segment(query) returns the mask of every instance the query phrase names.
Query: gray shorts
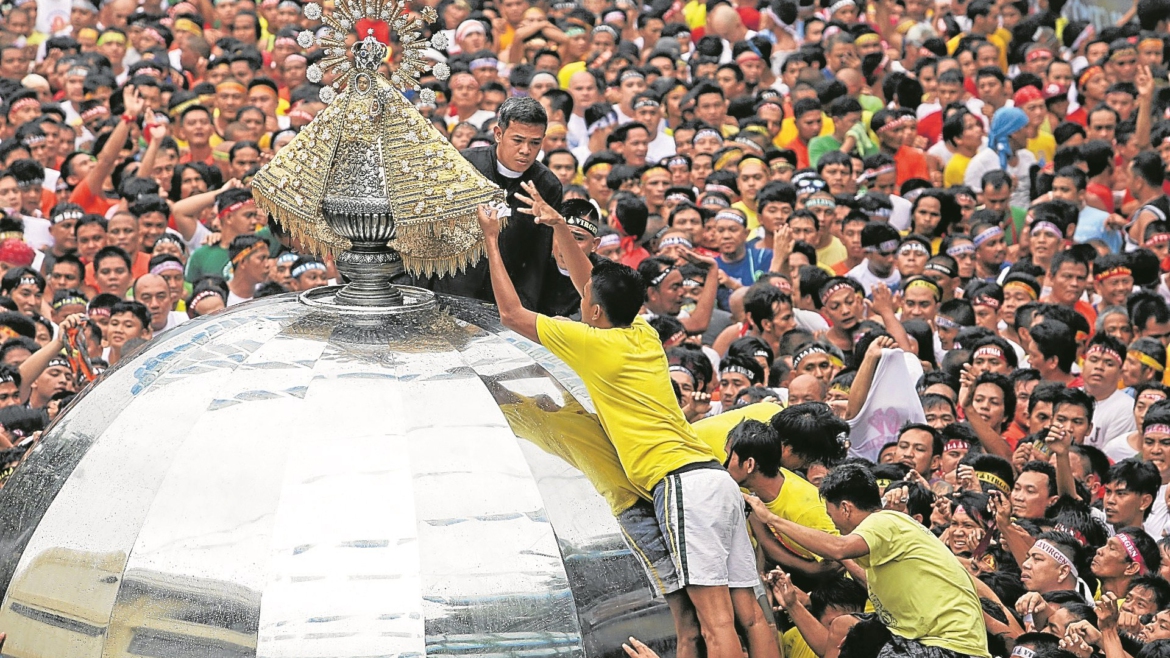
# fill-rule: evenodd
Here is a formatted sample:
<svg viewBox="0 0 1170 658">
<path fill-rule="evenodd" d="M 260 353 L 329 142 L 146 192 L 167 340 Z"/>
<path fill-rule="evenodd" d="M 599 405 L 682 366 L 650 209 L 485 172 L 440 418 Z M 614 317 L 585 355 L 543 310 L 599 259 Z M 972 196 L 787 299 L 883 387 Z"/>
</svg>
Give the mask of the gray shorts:
<svg viewBox="0 0 1170 658">
<path fill-rule="evenodd" d="M 657 593 L 661 596 L 680 590 L 682 586 L 679 582 L 674 565 L 658 524 L 653 505 L 646 501 L 640 500 L 631 507 L 618 515 L 617 519 L 627 544 L 640 563 Z"/>
<path fill-rule="evenodd" d="M 653 488 L 655 514 L 682 586 L 727 586 L 733 588 L 753 588 L 760 582 L 754 553 L 747 530 L 744 501 L 739 488 L 726 470 L 716 465 L 711 468 L 702 467 L 669 474 Z"/>
</svg>

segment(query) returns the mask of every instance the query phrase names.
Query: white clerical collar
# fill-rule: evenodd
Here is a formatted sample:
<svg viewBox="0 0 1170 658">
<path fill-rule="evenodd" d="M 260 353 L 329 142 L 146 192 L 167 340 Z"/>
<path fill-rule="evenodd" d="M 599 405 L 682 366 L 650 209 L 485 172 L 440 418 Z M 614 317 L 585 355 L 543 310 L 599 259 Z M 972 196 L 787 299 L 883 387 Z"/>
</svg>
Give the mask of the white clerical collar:
<svg viewBox="0 0 1170 658">
<path fill-rule="evenodd" d="M 505 177 L 513 179 L 520 178 L 524 172 L 515 171 L 508 168 L 498 161 L 497 162 L 497 172 Z"/>
</svg>

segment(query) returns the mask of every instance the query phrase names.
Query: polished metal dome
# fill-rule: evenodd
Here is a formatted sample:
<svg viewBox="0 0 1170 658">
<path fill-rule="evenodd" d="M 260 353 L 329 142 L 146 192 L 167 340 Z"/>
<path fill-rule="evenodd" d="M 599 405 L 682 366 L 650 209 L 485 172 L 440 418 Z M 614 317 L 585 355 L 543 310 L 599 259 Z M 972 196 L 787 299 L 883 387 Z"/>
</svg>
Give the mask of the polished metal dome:
<svg viewBox="0 0 1170 658">
<path fill-rule="evenodd" d="M 571 371 L 542 348 L 501 327 L 492 308 L 461 298 L 434 298 L 424 291 L 402 287 L 407 303 L 399 309 L 345 309 L 334 304 L 336 288 L 260 299 L 180 326 L 105 374 L 53 426 L 0 493 L 0 631 L 9 633 L 4 655 L 19 658 L 452 656 L 618 656 L 626 636 L 667 644 L 674 635 L 669 614 L 623 541 L 607 504 L 584 476 L 547 447 L 584 418 L 599 430 L 583 386 Z"/>
</svg>

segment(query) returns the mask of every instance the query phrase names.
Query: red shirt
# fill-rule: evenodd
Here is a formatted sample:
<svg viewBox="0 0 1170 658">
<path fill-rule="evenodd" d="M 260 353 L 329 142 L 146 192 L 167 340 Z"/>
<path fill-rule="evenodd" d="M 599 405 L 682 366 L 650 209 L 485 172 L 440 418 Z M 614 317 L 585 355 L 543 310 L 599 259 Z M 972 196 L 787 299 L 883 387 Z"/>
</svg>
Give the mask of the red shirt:
<svg viewBox="0 0 1170 658">
<path fill-rule="evenodd" d="M 941 137 L 943 118 L 942 111 L 929 114 L 917 122 L 917 132 L 919 135 L 927 138 L 931 145 L 937 143 Z"/>
<path fill-rule="evenodd" d="M 797 170 L 811 167 L 810 166 L 808 150 L 808 144 L 802 141 L 797 137 L 783 147 L 794 151 L 797 157 Z"/>
<path fill-rule="evenodd" d="M 1100 199 L 1105 208 L 1103 209 L 1108 213 L 1114 213 L 1114 199 L 1112 191 L 1107 187 L 1099 183 L 1089 183 L 1086 188 L 1087 192 Z"/>
</svg>

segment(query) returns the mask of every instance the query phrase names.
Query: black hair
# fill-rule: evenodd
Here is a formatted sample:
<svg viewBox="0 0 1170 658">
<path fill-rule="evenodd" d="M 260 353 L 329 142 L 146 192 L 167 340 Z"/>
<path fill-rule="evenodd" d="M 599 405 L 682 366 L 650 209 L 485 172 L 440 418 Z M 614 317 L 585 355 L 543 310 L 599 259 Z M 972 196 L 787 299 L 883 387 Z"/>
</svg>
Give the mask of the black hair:
<svg viewBox="0 0 1170 658">
<path fill-rule="evenodd" d="M 868 470 L 860 466 L 850 464 L 840 466 L 829 472 L 822 481 L 819 487 L 820 496 L 825 502 L 837 505 L 847 501 L 863 511 L 878 511 L 882 506 L 879 490 L 874 478 Z"/>
<path fill-rule="evenodd" d="M 1156 466 L 1149 462 L 1142 461 L 1136 458 L 1129 458 L 1120 461 L 1111 466 L 1102 480 L 1102 484 L 1119 483 L 1124 483 L 1126 489 L 1135 493 L 1139 496 L 1148 494 L 1152 497 L 1152 501 L 1156 500 L 1161 484 L 1160 474 Z M 1143 518 L 1148 518 L 1153 506 L 1153 502 L 1143 511 Z"/>
<path fill-rule="evenodd" d="M 529 97 L 511 97 L 504 101 L 497 110 L 497 124 L 503 132 L 514 122 L 528 125 L 541 126 L 547 126 L 548 118 L 543 106 L 537 101 Z"/>
<path fill-rule="evenodd" d="M 791 448 L 793 454 L 810 463 L 818 463 L 831 465 L 845 458 L 848 444 L 841 438 L 849 435 L 849 424 L 836 416 L 826 404 L 818 402 L 809 402 L 788 407 L 771 418 L 771 424 L 781 442 Z"/>
<path fill-rule="evenodd" d="M 622 264 L 606 260 L 601 260 L 593 266 L 591 274 L 592 289 L 594 298 L 614 326 L 621 327 L 629 326 L 633 322 L 641 308 L 645 295 L 645 284 L 636 270 Z"/>
<path fill-rule="evenodd" d="M 1038 352 L 1046 359 L 1057 356 L 1057 366 L 1063 373 L 1069 373 L 1076 356 L 1077 347 L 1075 337 L 1071 328 L 1062 322 L 1045 317 L 1044 321 L 1031 328 L 1030 334 Z"/>
<path fill-rule="evenodd" d="M 140 302 L 129 300 L 124 300 L 117 303 L 112 307 L 110 312 L 111 316 L 124 313 L 129 313 L 135 316 L 142 324 L 144 331 L 150 331 L 151 327 L 151 316 L 149 311 L 145 305 Z"/>
<path fill-rule="evenodd" d="M 773 428 L 768 424 L 753 419 L 744 419 L 728 433 L 728 455 L 736 455 L 741 462 L 750 459 L 754 459 L 761 473 L 767 477 L 778 477 L 781 465 L 782 445 Z"/>
<path fill-rule="evenodd" d="M 1049 497 L 1057 495 L 1057 485 L 1055 468 L 1047 462 L 1038 460 L 1033 460 L 1026 463 L 1020 472 L 1020 475 L 1030 472 L 1034 472 L 1044 474 L 1048 479 L 1048 493 Z"/>
</svg>

